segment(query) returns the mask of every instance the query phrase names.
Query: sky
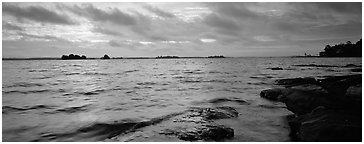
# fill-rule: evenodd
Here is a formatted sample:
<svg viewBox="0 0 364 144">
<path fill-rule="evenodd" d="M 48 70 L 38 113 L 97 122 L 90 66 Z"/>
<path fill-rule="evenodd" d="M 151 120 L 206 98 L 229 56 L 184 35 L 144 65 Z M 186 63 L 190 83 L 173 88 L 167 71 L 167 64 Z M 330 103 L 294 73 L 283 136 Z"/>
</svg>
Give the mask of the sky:
<svg viewBox="0 0 364 144">
<path fill-rule="evenodd" d="M 89 57 L 100 57 L 107 53 L 110 57 L 151 57 L 165 55 L 188 56 L 198 56 L 221 55 L 235 57 L 294 56 L 308 54 L 317 54 L 328 44 L 332 45 L 349 41 L 353 43 L 362 38 L 362 6 L 361 2 L 353 3 L 339 2 L 341 3 L 327 2 L 314 3 L 302 2 L 287 3 L 281 2 L 268 2 L 264 3 L 246 2 L 223 3 L 213 2 L 197 2 L 131 3 L 123 2 L 103 3 L 99 2 L 89 3 L 20 3 L 2 2 L 2 57 L 13 57 L 21 58 L 34 57 L 59 57 L 64 54 L 77 54 Z"/>
</svg>

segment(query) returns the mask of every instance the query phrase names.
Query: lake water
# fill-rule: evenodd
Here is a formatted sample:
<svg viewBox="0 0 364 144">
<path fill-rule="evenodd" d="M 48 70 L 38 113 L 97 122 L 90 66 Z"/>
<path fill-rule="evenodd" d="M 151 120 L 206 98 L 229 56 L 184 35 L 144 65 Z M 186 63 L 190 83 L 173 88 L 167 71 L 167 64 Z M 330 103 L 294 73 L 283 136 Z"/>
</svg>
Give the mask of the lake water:
<svg viewBox="0 0 364 144">
<path fill-rule="evenodd" d="M 288 135 L 289 129 L 284 119 L 285 116 L 291 114 L 282 103 L 267 101 L 259 96 L 260 91 L 271 87 L 275 79 L 313 76 L 317 78 L 329 75 L 340 75 L 353 74 L 362 72 L 353 72 L 347 67 L 306 67 L 293 65 L 306 64 L 345 66 L 349 64 L 361 65 L 361 58 L 221 58 L 214 59 L 129 59 L 107 60 L 8 60 L 2 61 L 2 141 L 105 141 L 111 122 L 121 122 L 126 120 L 135 122 L 148 120 L 183 111 L 190 107 L 216 105 L 207 101 L 218 98 L 228 98 L 239 99 L 249 102 L 249 105 L 240 105 L 228 102 L 224 104 L 235 108 L 240 114 L 237 119 L 219 121 L 234 129 L 235 133 L 234 138 L 227 141 L 289 141 Z M 136 141 L 169 141 L 158 136 L 151 131 L 148 136 L 133 140 Z M 272 67 L 280 67 L 285 70 L 271 70 Z M 89 128 L 87 132 L 81 131 Z"/>
</svg>

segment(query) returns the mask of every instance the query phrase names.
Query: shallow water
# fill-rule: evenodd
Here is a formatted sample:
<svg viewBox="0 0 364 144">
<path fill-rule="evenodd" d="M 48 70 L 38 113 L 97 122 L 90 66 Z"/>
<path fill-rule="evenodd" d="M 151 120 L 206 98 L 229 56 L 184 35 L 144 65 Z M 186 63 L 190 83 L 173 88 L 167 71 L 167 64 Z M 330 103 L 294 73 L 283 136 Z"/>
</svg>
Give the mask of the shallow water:
<svg viewBox="0 0 364 144">
<path fill-rule="evenodd" d="M 259 95 L 260 91 L 271 87 L 275 79 L 314 76 L 318 78 L 329 75 L 338 75 L 353 74 L 362 72 L 351 72 L 351 67 L 340 67 L 349 64 L 361 65 L 361 58 L 228 58 L 216 59 L 129 59 L 107 60 L 25 60 L 3 61 L 2 93 L 3 131 L 3 141 L 101 141 L 120 134 L 123 129 L 127 129 L 137 123 L 158 119 L 162 121 L 169 116 L 183 111 L 192 106 L 206 106 L 227 105 L 236 108 L 240 114 L 237 119 L 220 120 L 219 122 L 234 128 L 235 138 L 227 141 L 289 141 L 288 134 L 288 128 L 283 117 L 292 113 L 284 108 L 284 104 L 277 102 L 272 102 L 262 99 Z M 153 131 L 149 131 L 149 136 L 135 139 L 133 141 L 178 141 L 178 139 L 167 139 L 152 135 Z M 232 101 L 216 103 L 210 101 L 217 98 L 225 98 L 246 101 L 250 104 L 242 104 Z M 320 67 L 298 66 L 309 64 L 340 66 L 338 67 Z M 154 124 L 143 127 L 145 129 L 158 129 L 162 124 Z M 272 67 L 280 67 L 285 70 L 271 70 Z"/>
</svg>

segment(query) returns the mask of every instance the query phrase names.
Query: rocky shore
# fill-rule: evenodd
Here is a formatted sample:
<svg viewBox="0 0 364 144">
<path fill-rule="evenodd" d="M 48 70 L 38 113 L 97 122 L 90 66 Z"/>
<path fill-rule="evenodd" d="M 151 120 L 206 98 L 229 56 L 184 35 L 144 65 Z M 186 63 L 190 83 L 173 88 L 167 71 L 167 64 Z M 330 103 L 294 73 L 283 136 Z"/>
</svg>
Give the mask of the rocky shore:
<svg viewBox="0 0 364 144">
<path fill-rule="evenodd" d="M 358 142 L 362 140 L 362 92 L 362 77 L 360 73 L 359 75 L 335 76 L 331 76 L 321 79 L 310 77 L 301 78 L 281 79 L 275 81 L 275 85 L 278 87 L 261 91 L 260 96 L 273 101 L 279 101 L 285 103 L 288 110 L 294 113 L 293 115 L 286 116 L 290 127 L 290 136 L 293 141 L 315 142 L 326 141 L 326 142 L 333 141 L 339 142 L 348 141 Z"/>
</svg>

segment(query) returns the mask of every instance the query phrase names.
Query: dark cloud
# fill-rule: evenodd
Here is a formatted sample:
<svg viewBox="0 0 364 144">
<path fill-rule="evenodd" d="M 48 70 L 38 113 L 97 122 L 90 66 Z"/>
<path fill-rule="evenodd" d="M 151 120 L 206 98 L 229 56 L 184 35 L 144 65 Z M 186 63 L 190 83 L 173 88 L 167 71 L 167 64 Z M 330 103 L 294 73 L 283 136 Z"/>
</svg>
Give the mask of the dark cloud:
<svg viewBox="0 0 364 144">
<path fill-rule="evenodd" d="M 3 30 L 11 30 L 22 31 L 25 29 L 21 27 L 4 21 L 2 21 L 2 26 Z"/>
<path fill-rule="evenodd" d="M 215 12 L 228 17 L 232 17 L 236 19 L 253 19 L 261 17 L 263 15 L 260 15 L 248 9 L 250 3 L 212 3 L 210 8 L 212 8 Z"/>
<path fill-rule="evenodd" d="M 95 32 L 107 35 L 116 36 L 123 36 L 123 34 L 115 30 L 111 30 L 107 28 L 99 27 L 101 26 L 96 26 L 93 30 L 93 32 Z"/>
<path fill-rule="evenodd" d="M 175 16 L 174 14 L 164 11 L 156 7 L 153 7 L 149 5 L 145 5 L 144 8 L 151 12 L 152 12 L 159 16 L 167 18 L 174 18 Z"/>
<path fill-rule="evenodd" d="M 38 35 L 30 34 L 23 32 L 17 32 L 17 35 L 21 36 L 22 38 L 20 39 L 25 40 L 31 40 L 35 39 L 33 40 L 49 41 L 59 41 L 68 42 L 67 40 L 57 37 L 49 35 Z"/>
<path fill-rule="evenodd" d="M 49 10 L 43 7 L 39 6 L 19 7 L 11 4 L 3 3 L 2 9 L 3 13 L 3 17 L 5 13 L 13 16 L 18 20 L 22 21 L 20 20 L 26 19 L 35 21 L 40 22 L 55 24 L 61 24 L 70 25 L 75 24 L 68 16 L 60 14 L 57 13 Z"/>
<path fill-rule="evenodd" d="M 318 9 L 325 10 L 329 10 L 340 13 L 358 14 L 360 14 L 362 10 L 361 11 L 362 6 L 362 3 L 360 2 L 329 2 L 327 3 L 321 2 L 317 3 L 310 3 L 308 4 L 316 5 Z"/>
<path fill-rule="evenodd" d="M 242 25 L 240 25 L 236 22 L 226 18 L 221 17 L 213 13 L 205 17 L 204 21 L 206 24 L 216 28 L 220 30 L 217 30 L 225 34 L 232 35 L 236 35 L 236 32 L 240 30 L 242 27 Z"/>
<path fill-rule="evenodd" d="M 82 7 L 75 5 L 72 7 L 63 6 L 63 8 L 67 9 L 76 14 L 80 16 L 86 17 L 92 19 L 93 21 L 104 22 L 110 22 L 119 25 L 133 25 L 137 24 L 137 19 L 132 16 L 128 14 L 123 12 L 116 8 L 110 8 L 110 11 L 106 11 L 96 8 L 92 5 L 90 4 L 88 4 L 84 7 Z"/>
</svg>

